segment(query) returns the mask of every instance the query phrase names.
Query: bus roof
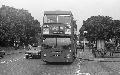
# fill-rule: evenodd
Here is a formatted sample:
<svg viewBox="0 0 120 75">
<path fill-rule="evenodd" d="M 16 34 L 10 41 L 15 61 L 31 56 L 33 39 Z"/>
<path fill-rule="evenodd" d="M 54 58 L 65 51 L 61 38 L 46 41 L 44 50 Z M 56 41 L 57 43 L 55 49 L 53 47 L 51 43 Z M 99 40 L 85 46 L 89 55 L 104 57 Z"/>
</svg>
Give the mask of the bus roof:
<svg viewBox="0 0 120 75">
<path fill-rule="evenodd" d="M 44 15 L 72 15 L 72 12 L 70 11 L 44 11 Z"/>
</svg>

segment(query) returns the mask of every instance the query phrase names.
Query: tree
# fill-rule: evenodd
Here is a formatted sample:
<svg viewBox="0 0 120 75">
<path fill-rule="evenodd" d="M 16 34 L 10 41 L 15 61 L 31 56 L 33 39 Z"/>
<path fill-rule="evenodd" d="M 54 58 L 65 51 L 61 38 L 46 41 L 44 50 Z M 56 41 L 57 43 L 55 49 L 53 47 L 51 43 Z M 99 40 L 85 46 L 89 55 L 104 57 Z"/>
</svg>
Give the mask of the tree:
<svg viewBox="0 0 120 75">
<path fill-rule="evenodd" d="M 36 37 L 35 36 L 39 30 L 37 29 L 40 29 L 40 22 L 39 24 L 38 20 L 34 20 L 34 16 L 33 18 L 30 13 L 26 10 L 22 9 L 18 9 L 11 7 L 3 5 L 0 9 L 0 34 L 1 38 L 0 36 L 0 41 L 5 42 L 5 40 L 8 41 L 6 40 L 14 41 L 18 40 L 20 41 L 21 39 L 24 40 L 22 39 L 26 40 L 26 38 L 30 38 L 29 35 L 32 37 Z"/>
<path fill-rule="evenodd" d="M 92 40 L 99 39 L 109 39 L 106 37 L 110 36 L 108 35 L 109 33 L 109 29 L 112 24 L 113 21 L 111 17 L 107 16 L 103 16 L 97 15 L 99 16 L 92 16 L 85 21 L 83 21 L 83 24 L 79 31 L 80 31 L 80 32 L 82 35 L 83 31 L 87 31 L 88 32 L 86 36 L 84 37 L 88 37 L 86 38 L 90 40 L 94 39 Z"/>
</svg>

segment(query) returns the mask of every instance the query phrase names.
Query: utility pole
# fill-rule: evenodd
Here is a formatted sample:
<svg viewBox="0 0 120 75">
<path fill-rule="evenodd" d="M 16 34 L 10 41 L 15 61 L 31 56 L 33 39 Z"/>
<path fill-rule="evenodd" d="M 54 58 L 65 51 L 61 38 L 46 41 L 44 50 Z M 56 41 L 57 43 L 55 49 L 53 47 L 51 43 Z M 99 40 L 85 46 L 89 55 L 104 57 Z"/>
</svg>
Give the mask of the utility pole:
<svg viewBox="0 0 120 75">
<path fill-rule="evenodd" d="M 84 47 L 83 52 L 85 49 L 85 42 L 86 38 L 85 40 L 85 35 L 87 32 L 88 31 L 84 31 L 83 33 L 84 37 L 83 43 L 84 41 Z"/>
</svg>

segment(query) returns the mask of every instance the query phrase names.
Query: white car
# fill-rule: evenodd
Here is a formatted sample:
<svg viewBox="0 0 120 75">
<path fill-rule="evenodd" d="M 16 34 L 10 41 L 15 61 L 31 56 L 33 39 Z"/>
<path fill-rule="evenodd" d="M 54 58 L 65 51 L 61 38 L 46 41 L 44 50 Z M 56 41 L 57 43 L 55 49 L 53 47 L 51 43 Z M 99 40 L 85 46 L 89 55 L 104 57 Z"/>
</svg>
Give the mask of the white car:
<svg viewBox="0 0 120 75">
<path fill-rule="evenodd" d="M 25 52 L 26 59 L 31 58 L 41 58 L 41 47 L 39 46 L 32 46 L 30 50 L 29 48 L 29 50 Z"/>
</svg>

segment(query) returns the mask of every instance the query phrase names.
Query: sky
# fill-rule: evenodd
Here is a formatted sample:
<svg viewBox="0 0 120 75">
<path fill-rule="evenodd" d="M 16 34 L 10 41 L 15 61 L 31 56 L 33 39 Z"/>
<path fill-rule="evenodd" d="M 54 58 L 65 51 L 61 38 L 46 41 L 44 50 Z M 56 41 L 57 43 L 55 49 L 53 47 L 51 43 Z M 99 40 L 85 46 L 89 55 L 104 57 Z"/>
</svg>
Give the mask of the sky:
<svg viewBox="0 0 120 75">
<path fill-rule="evenodd" d="M 92 16 L 99 16 L 97 15 L 105 16 L 109 16 L 113 18 L 114 19 L 120 20 L 120 0 L 0 0 L 0 8 L 3 4 L 4 5 L 12 7 L 19 9 L 23 9 L 22 8 L 29 11 L 34 18 L 37 19 L 42 25 L 43 13 L 45 11 L 47 11 L 52 10 L 52 11 L 56 10 L 60 10 L 71 11 L 73 14 L 75 20 L 77 20 L 78 30 L 78 32 L 83 23 L 83 20 L 87 20 L 87 18 L 90 18 Z"/>
</svg>

